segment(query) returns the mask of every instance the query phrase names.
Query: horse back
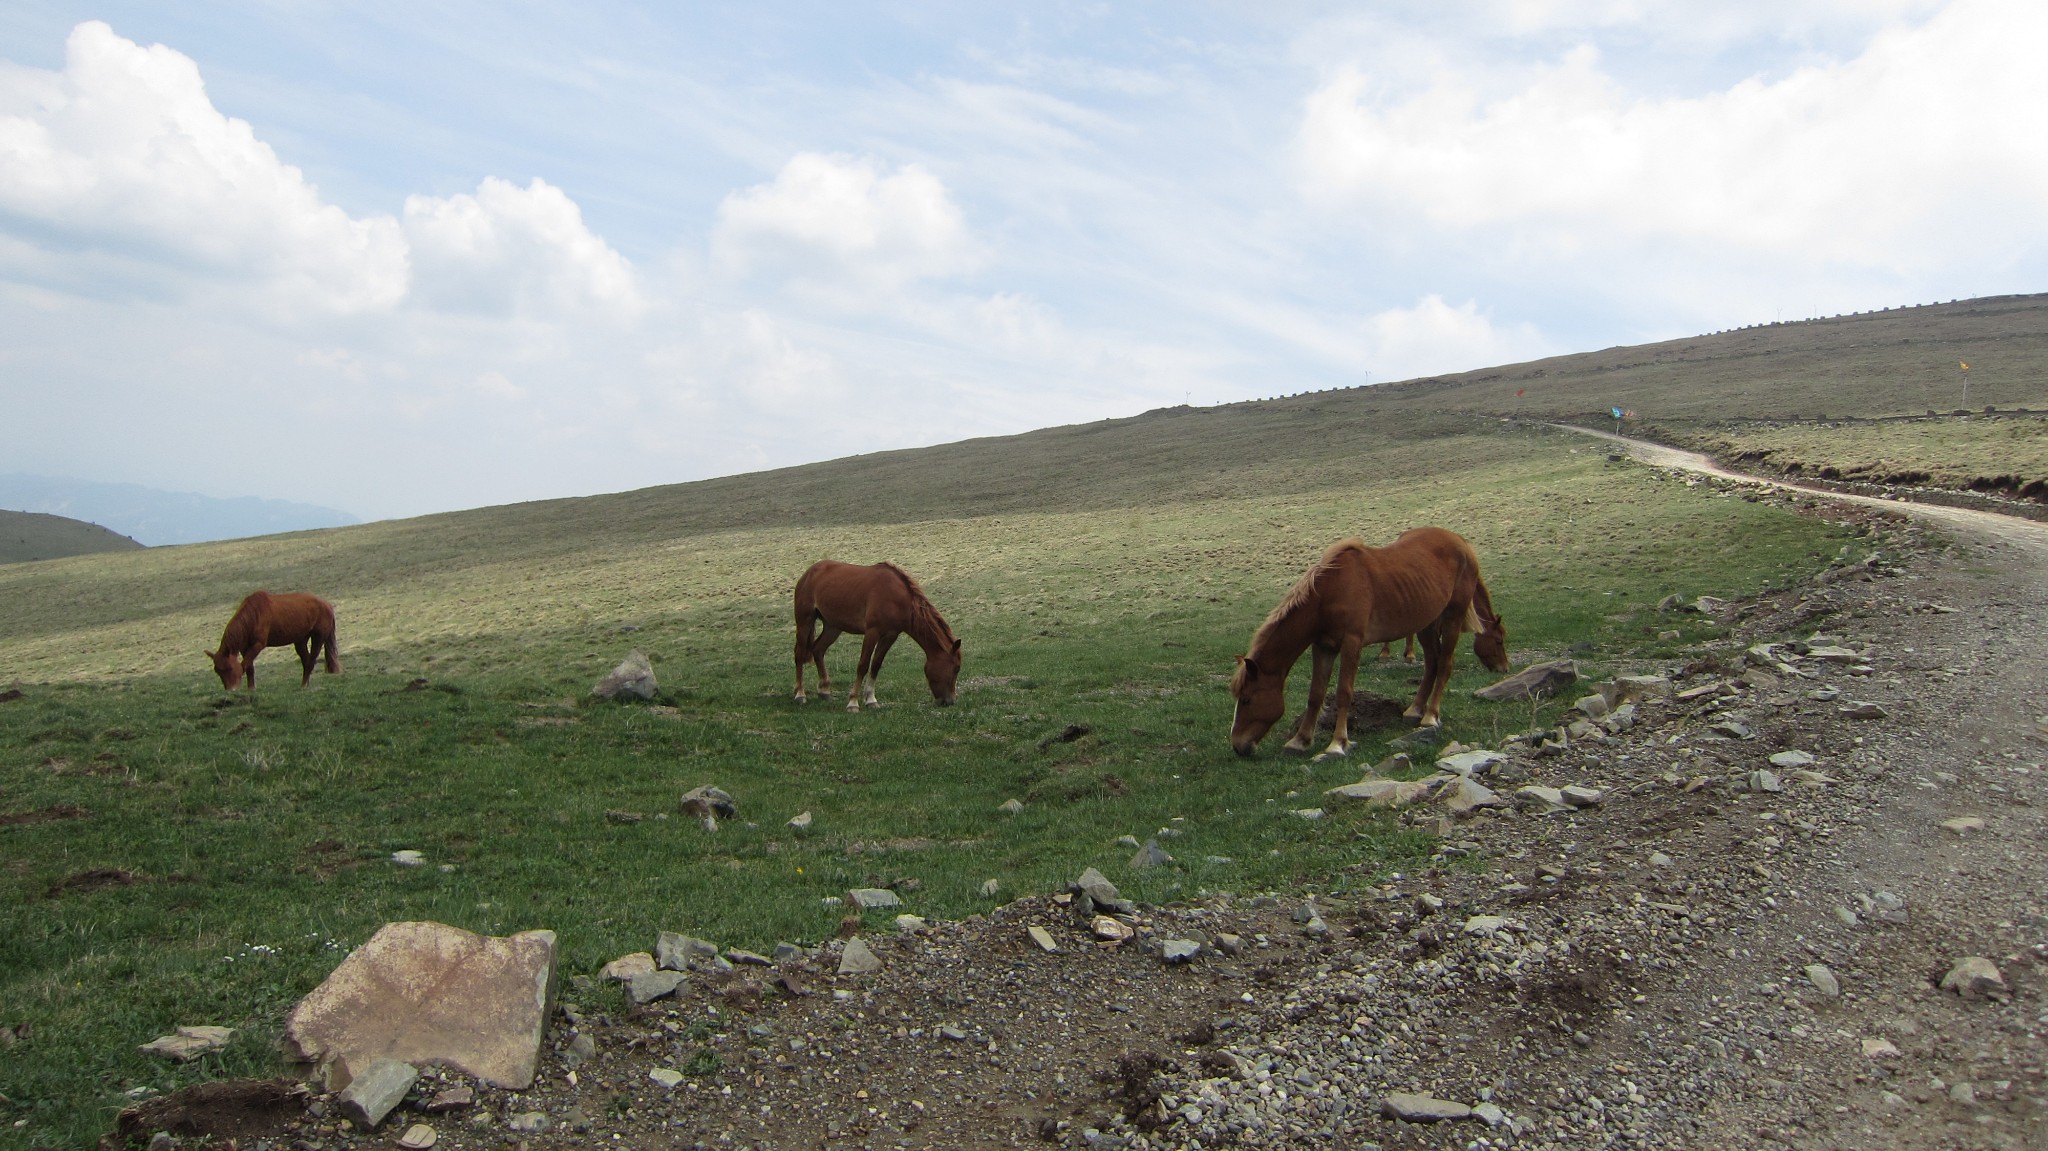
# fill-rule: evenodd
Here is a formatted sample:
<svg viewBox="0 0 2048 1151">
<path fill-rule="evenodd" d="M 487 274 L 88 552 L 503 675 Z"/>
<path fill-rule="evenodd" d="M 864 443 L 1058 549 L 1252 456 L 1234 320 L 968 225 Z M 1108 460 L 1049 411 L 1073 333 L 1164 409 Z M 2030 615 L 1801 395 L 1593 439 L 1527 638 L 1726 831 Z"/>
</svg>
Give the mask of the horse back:
<svg viewBox="0 0 2048 1151">
<path fill-rule="evenodd" d="M 835 627 L 847 632 L 864 633 L 872 626 L 901 630 L 909 615 L 913 588 L 900 569 L 891 564 L 857 565 L 822 559 L 805 572 L 794 591 L 798 613 L 814 612 Z"/>
<path fill-rule="evenodd" d="M 1452 531 L 1436 527 L 1411 528 L 1386 547 L 1357 549 L 1358 581 L 1370 601 L 1370 617 L 1365 642 L 1374 643 L 1410 635 L 1435 622 L 1448 611 L 1457 610 L 1464 628 L 1478 578 L 1477 557 L 1469 543 Z"/>
<path fill-rule="evenodd" d="M 267 646 L 279 646 L 300 641 L 311 636 L 332 637 L 334 630 L 334 615 L 332 605 L 319 597 L 304 593 L 271 594 L 259 593 L 264 595 L 266 601 L 259 609 L 260 634 L 264 635 Z"/>
</svg>

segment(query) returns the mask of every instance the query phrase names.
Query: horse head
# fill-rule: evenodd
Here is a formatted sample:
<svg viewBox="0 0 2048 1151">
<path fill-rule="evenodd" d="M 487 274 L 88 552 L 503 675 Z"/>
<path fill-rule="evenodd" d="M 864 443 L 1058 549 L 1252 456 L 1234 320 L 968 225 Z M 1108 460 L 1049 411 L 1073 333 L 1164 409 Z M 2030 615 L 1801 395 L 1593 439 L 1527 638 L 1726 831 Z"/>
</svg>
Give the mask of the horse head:
<svg viewBox="0 0 2048 1151">
<path fill-rule="evenodd" d="M 1507 634 L 1504 622 L 1496 615 L 1474 638 L 1474 653 L 1485 667 L 1496 672 L 1505 672 L 1511 667 L 1506 648 Z"/>
<path fill-rule="evenodd" d="M 222 682 L 224 689 L 231 691 L 239 687 L 243 677 L 242 667 L 233 654 L 224 649 L 206 653 L 212 661 L 214 670 Z"/>
<path fill-rule="evenodd" d="M 926 655 L 925 672 L 929 688 L 938 706 L 950 706 L 955 702 L 957 679 L 962 663 L 962 642 L 956 638 L 948 645 L 942 642 Z"/>
<path fill-rule="evenodd" d="M 1236 702 L 1231 739 L 1234 750 L 1241 756 L 1250 756 L 1259 742 L 1281 717 L 1285 706 L 1284 696 L 1285 676 L 1262 671 L 1250 656 L 1240 656 L 1231 683 L 1231 692 Z"/>
</svg>

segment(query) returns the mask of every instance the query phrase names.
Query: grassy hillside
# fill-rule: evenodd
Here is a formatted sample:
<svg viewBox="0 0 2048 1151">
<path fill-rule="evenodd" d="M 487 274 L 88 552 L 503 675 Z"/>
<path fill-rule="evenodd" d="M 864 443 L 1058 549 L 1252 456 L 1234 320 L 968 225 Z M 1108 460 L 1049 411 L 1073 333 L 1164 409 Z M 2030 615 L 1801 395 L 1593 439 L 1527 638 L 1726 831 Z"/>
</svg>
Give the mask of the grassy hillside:
<svg viewBox="0 0 2048 1151">
<path fill-rule="evenodd" d="M 49 514 L 0 510 L 0 565 L 108 552 L 135 550 L 144 545 L 98 525 Z"/>
<path fill-rule="evenodd" d="M 896 884 L 914 912 L 957 917 L 1019 892 L 1052 888 L 1093 864 L 1143 900 L 1275 888 L 1353 891 L 1426 851 L 1426 837 L 1402 824 L 1348 810 L 1311 823 L 1290 815 L 1382 754 L 1399 727 L 1365 730 L 1349 763 L 1231 755 L 1226 678 L 1253 627 L 1323 545 L 1346 534 L 1381 542 L 1420 522 L 1453 526 L 1476 544 L 1519 664 L 1573 652 L 1594 672 L 1681 661 L 1717 632 L 1653 611 L 1665 594 L 1737 594 L 1806 577 L 1856 542 L 1845 528 L 1671 481 L 1506 413 L 1580 418 L 1613 402 L 1679 423 L 1777 403 L 1767 416 L 1911 413 L 1957 355 L 1978 369 L 1973 402 L 2040 405 L 2043 301 L 2033 297 L 1728 334 L 1429 381 L 1147 416 L 612 496 L 541 502 L 319 532 L 0 567 L 0 682 L 23 690 L 0 709 L 0 1024 L 30 1027 L 0 1066 L 0 1149 L 88 1145 L 127 1089 L 269 1070 L 283 1010 L 383 921 L 427 917 L 494 934 L 542 925 L 560 932 L 568 972 L 586 972 L 672 928 L 754 948 L 829 935 L 843 911 L 823 901 L 853 885 Z M 788 588 L 808 563 L 893 558 L 918 573 L 967 645 L 959 706 L 931 707 L 907 640 L 891 658 L 876 712 L 792 704 Z M 240 596 L 254 587 L 316 590 L 337 601 L 344 672 L 299 690 L 288 653 L 264 658 L 260 700 L 224 696 L 202 658 Z M 1554 716 L 1556 708 L 1482 704 L 1469 644 L 1445 707 L 1453 736 L 1488 743 Z M 186 1022 L 243 1027 L 227 1053 L 185 1068 L 148 1061 L 133 1046 Z M 593 705 L 588 686 L 633 647 L 653 656 L 664 694 L 654 705 Z M 733 792 L 742 817 L 711 834 L 669 814 L 680 791 L 704 782 Z M 1161 834 L 1174 865 L 1134 872 L 1117 837 Z M 1370 665 L 1361 689 L 1406 700 L 1413 667 Z M 849 638 L 832 655 L 843 685 L 857 647 Z M 1952 452 L 1923 437 L 1883 453 Z M 424 851 L 426 867 L 394 866 L 396 849 Z"/>
</svg>

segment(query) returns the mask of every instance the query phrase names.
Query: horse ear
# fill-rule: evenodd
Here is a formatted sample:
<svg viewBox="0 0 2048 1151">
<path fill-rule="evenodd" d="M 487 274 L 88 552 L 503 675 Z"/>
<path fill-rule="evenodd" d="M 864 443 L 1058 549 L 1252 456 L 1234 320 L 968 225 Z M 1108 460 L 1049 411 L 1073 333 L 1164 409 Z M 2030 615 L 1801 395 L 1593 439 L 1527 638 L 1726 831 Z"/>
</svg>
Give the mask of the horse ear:
<svg viewBox="0 0 2048 1151">
<path fill-rule="evenodd" d="M 962 641 L 956 637 L 951 648 L 956 655 L 960 653 L 962 649 Z"/>
<path fill-rule="evenodd" d="M 1255 661 L 1248 656 L 1240 655 L 1237 660 L 1244 670 L 1248 678 L 1257 676 L 1259 669 Z"/>
</svg>

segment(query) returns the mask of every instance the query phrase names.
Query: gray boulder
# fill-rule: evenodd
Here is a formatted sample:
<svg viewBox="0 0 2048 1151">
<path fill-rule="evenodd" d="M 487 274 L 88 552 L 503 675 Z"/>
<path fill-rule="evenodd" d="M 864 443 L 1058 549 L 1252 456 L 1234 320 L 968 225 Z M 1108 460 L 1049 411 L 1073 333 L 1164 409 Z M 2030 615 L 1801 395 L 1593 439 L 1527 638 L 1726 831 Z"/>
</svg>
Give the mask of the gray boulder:
<svg viewBox="0 0 2048 1151">
<path fill-rule="evenodd" d="M 1474 692 L 1477 698 L 1496 702 L 1550 698 L 1578 681 L 1578 673 L 1575 662 L 1568 659 L 1534 665 Z"/>
<path fill-rule="evenodd" d="M 592 695 L 608 700 L 629 697 L 652 701 L 657 691 L 656 678 L 650 661 L 644 653 L 635 650 L 592 689 Z"/>
</svg>

